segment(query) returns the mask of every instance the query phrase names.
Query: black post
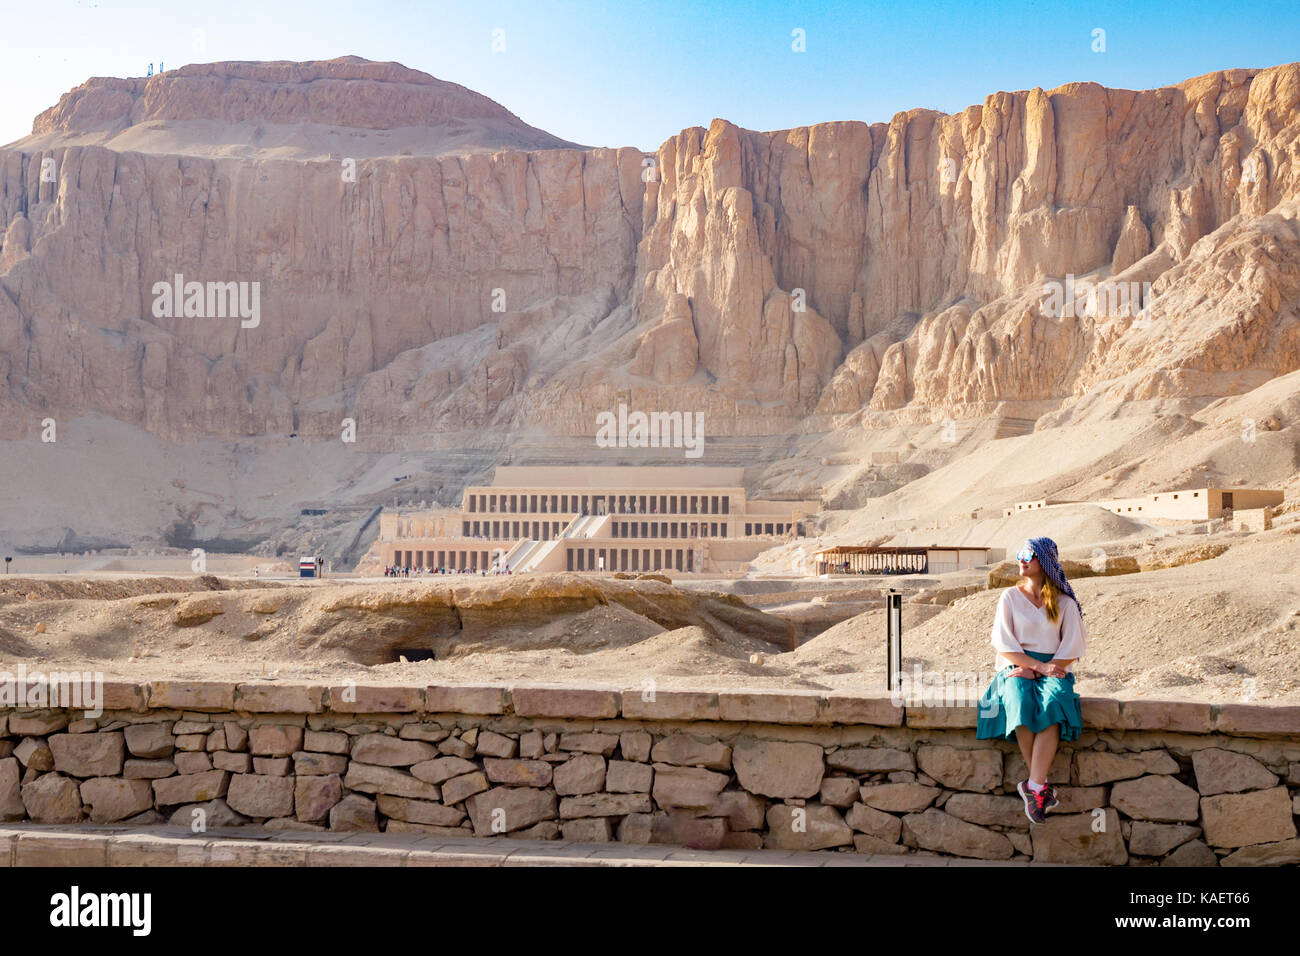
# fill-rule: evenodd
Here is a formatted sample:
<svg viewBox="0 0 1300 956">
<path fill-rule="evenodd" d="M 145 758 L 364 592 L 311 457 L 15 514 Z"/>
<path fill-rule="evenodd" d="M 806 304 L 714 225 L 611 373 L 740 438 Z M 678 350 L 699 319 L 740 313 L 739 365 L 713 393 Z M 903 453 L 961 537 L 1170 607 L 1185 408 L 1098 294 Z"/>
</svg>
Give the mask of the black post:
<svg viewBox="0 0 1300 956">
<path fill-rule="evenodd" d="M 901 637 L 902 632 L 901 617 L 901 592 L 891 587 L 886 594 L 887 660 L 887 690 L 894 691 L 900 680 L 902 664 Z"/>
</svg>

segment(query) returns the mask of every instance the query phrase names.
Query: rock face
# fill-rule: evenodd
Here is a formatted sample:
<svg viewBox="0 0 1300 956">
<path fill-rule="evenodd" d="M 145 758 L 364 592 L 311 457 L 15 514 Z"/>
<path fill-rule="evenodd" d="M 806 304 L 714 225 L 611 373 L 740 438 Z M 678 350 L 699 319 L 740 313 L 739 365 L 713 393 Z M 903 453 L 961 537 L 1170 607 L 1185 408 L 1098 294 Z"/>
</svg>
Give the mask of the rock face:
<svg viewBox="0 0 1300 956">
<path fill-rule="evenodd" d="M 0 426 L 10 438 L 28 434 L 32 408 L 60 419 L 96 412 L 172 439 L 337 435 L 344 416 L 358 421 L 358 446 L 383 451 L 413 436 L 530 424 L 560 435 L 592 435 L 595 415 L 626 399 L 637 407 L 703 410 L 714 435 L 791 433 L 810 416 L 915 408 L 963 417 L 1006 398 L 1061 402 L 1101 386 L 1113 400 L 1241 392 L 1244 372 L 1270 377 L 1300 366 L 1300 328 L 1288 309 L 1300 295 L 1299 163 L 1292 147 L 1300 127 L 1300 65 L 1217 72 L 1158 90 L 1130 92 L 1083 83 L 992 96 L 954 116 L 916 109 L 882 123 L 839 122 L 761 134 L 718 120 L 671 137 L 651 159 L 632 149 L 571 149 L 478 94 L 402 67 L 347 58 L 319 63 L 217 63 L 190 66 L 147 79 L 92 79 L 37 118 L 32 136 L 0 154 Z M 1136 325 L 1131 311 L 1044 321 L 1043 281 L 1092 274 L 1154 284 L 1150 322 Z M 154 287 L 179 275 L 191 282 L 259 282 L 259 321 L 158 314 Z M 349 170 L 331 144 L 368 130 L 370 149 Z M 446 133 L 446 149 L 402 149 L 401 129 Z M 199 127 L 229 151 L 199 156 Z M 480 131 L 458 142 L 456 124 Z M 299 126 L 305 141 L 278 142 Z"/>
</svg>

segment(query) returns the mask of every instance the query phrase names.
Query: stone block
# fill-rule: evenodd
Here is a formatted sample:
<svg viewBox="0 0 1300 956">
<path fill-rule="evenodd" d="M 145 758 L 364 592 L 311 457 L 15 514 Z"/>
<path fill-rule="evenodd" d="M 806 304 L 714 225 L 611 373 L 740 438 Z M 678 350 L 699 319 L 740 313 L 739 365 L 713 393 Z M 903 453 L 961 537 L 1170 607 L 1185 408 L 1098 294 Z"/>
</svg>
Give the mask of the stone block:
<svg viewBox="0 0 1300 956">
<path fill-rule="evenodd" d="M 83 778 L 102 776 L 116 776 L 122 773 L 124 757 L 124 739 L 121 731 L 90 734 L 55 734 L 47 739 L 54 759 L 55 771 L 68 775 Z"/>
<path fill-rule="evenodd" d="M 292 684 L 250 682 L 239 684 L 235 692 L 236 705 L 228 709 L 252 713 L 309 714 L 321 712 L 324 687 L 318 684 Z"/>
<path fill-rule="evenodd" d="M 1197 788 L 1201 796 L 1211 796 L 1215 794 L 1274 788 L 1279 778 L 1256 759 L 1248 755 L 1218 748 L 1207 748 L 1193 753 L 1193 765 Z"/>
<path fill-rule="evenodd" d="M 212 766 L 217 769 L 229 771 L 235 773 L 248 773 L 252 771 L 252 757 L 246 753 L 218 752 L 211 755 Z"/>
<path fill-rule="evenodd" d="M 0 821 L 13 821 L 22 820 L 26 815 L 26 809 L 21 796 L 21 774 L 20 765 L 16 757 L 0 758 Z M 4 859 L 1 853 L 0 859 Z"/>
<path fill-rule="evenodd" d="M 1225 704 L 1218 707 L 1213 729 L 1217 732 L 1232 735 L 1257 736 L 1300 736 L 1300 706 L 1287 706 L 1263 704 Z"/>
<path fill-rule="evenodd" d="M 619 738 L 619 750 L 624 761 L 643 762 L 649 762 L 653 738 L 647 731 L 628 731 L 622 733 Z"/>
<path fill-rule="evenodd" d="M 211 758 L 205 752 L 185 752 L 174 755 L 173 762 L 178 772 L 182 774 L 200 773 L 213 769 Z"/>
<path fill-rule="evenodd" d="M 700 818 L 687 813 L 666 812 L 653 814 L 650 823 L 650 843 L 681 846 L 690 849 L 713 850 L 721 848 L 727 832 L 724 821 L 719 818 Z"/>
<path fill-rule="evenodd" d="M 1002 834 L 958 818 L 941 810 L 932 808 L 920 813 L 909 814 L 902 819 L 903 839 L 909 845 L 913 843 L 923 849 L 968 858 L 991 860 L 1008 860 L 1015 852 L 1010 840 Z"/>
<path fill-rule="evenodd" d="M 175 722 L 164 722 L 131 724 L 124 728 L 123 732 L 127 749 L 135 757 L 150 759 L 169 757 L 175 751 L 175 742 L 171 732 Z"/>
<path fill-rule="evenodd" d="M 350 790 L 373 794 L 383 793 L 420 799 L 437 800 L 440 795 L 437 787 L 406 772 L 395 768 L 364 764 L 353 760 L 349 765 L 343 783 L 344 787 Z"/>
<path fill-rule="evenodd" d="M 835 808 L 815 803 L 811 803 L 801 807 L 784 804 L 775 804 L 769 807 L 766 815 L 767 831 L 764 835 L 764 848 L 795 850 L 813 850 L 852 845 L 854 832 Z"/>
<path fill-rule="evenodd" d="M 896 704 L 887 696 L 863 696 L 840 692 L 833 692 L 825 694 L 819 722 L 839 724 L 896 727 L 903 725 L 905 714 L 904 708 Z"/>
<path fill-rule="evenodd" d="M 656 762 L 691 767 L 701 767 L 713 770 L 725 771 L 731 769 L 731 747 L 711 737 L 679 732 L 675 732 L 652 746 L 651 759 Z"/>
<path fill-rule="evenodd" d="M 44 711 L 16 712 L 9 714 L 8 734 L 15 736 L 29 736 L 38 737 L 64 730 L 70 724 L 70 718 L 67 712 L 58 710 L 42 710 Z"/>
<path fill-rule="evenodd" d="M 205 750 L 210 753 L 227 750 L 227 742 L 224 729 L 219 727 L 207 735 L 205 746 Z"/>
<path fill-rule="evenodd" d="M 809 798 L 819 792 L 825 767 L 822 746 L 811 743 L 775 741 L 741 736 L 734 744 L 732 759 L 736 775 L 742 787 L 752 793 L 778 798 Z"/>
<path fill-rule="evenodd" d="M 1121 704 L 1118 720 L 1111 724 L 1098 724 L 1088 721 L 1085 713 L 1085 727 L 1113 727 L 1117 729 L 1164 731 L 1195 733 L 1209 733 L 1212 729 L 1212 712 L 1210 704 L 1187 701 L 1141 700 L 1125 700 Z"/>
<path fill-rule="evenodd" d="M 47 772 L 54 769 L 54 760 L 53 753 L 42 738 L 32 737 L 26 737 L 15 747 L 13 755 L 25 768 L 41 772 Z"/>
<path fill-rule="evenodd" d="M 140 779 L 149 780 L 170 777 L 178 771 L 174 762 L 169 759 L 148 760 L 142 759 L 125 759 L 123 770 L 123 776 L 128 779 Z"/>
<path fill-rule="evenodd" d="M 206 735 L 202 734 L 190 734 L 188 735 L 181 735 L 175 738 L 176 750 L 183 751 L 197 752 L 205 750 L 206 744 Z"/>
<path fill-rule="evenodd" d="M 328 820 L 329 811 L 343 799 L 342 777 L 337 774 L 299 776 L 293 779 L 293 802 L 295 815 L 299 821 L 312 822 Z M 379 800 L 388 799 L 400 799 L 381 796 Z"/>
<path fill-rule="evenodd" d="M 332 831 L 353 831 L 378 832 L 378 825 L 375 802 L 357 793 L 351 793 L 346 796 L 329 811 L 329 826 Z"/>
<path fill-rule="evenodd" d="M 712 806 L 730 779 L 729 775 L 708 770 L 703 768 L 685 767 L 657 763 L 653 765 L 654 775 L 652 794 L 657 805 L 664 809 L 691 808 L 706 809 Z"/>
<path fill-rule="evenodd" d="M 445 827 L 458 827 L 467 817 L 466 811 L 459 807 L 452 807 L 437 803 L 381 794 L 378 798 L 378 811 L 385 816 L 405 822 Z"/>
<path fill-rule="evenodd" d="M 207 802 L 226 794 L 230 775 L 225 771 L 213 770 L 203 773 L 180 775 L 154 780 L 152 784 L 155 796 L 155 803 L 158 807 Z"/>
<path fill-rule="evenodd" d="M 1094 865 L 1124 865 L 1129 859 L 1123 840 L 1118 813 L 1112 808 L 1106 808 L 1100 818 L 1091 813 L 1071 814 L 1051 813 L 1043 824 L 1032 826 L 1030 832 L 1033 848 L 1033 861 L 1039 863 L 1060 863 Z"/>
<path fill-rule="evenodd" d="M 518 749 L 518 742 L 510 737 L 490 731 L 485 731 L 479 735 L 476 747 L 476 753 L 481 756 L 506 759 L 514 757 Z"/>
<path fill-rule="evenodd" d="M 468 759 L 475 756 L 475 746 L 457 736 L 451 736 L 436 745 L 439 753 L 453 756 L 463 759 Z"/>
<path fill-rule="evenodd" d="M 820 802 L 842 809 L 849 807 L 858 799 L 859 791 L 858 781 L 853 777 L 823 777 L 819 796 Z"/>
<path fill-rule="evenodd" d="M 426 761 L 413 765 L 410 769 L 412 774 L 417 778 L 427 783 L 434 784 L 439 784 L 454 777 L 459 777 L 479 769 L 479 765 L 470 760 L 453 756 L 447 756 Z"/>
<path fill-rule="evenodd" d="M 1203 841 L 1198 839 L 1184 844 L 1175 850 L 1160 862 L 1160 866 L 1187 867 L 1214 867 L 1220 865 L 1219 858 Z"/>
<path fill-rule="evenodd" d="M 867 834 L 855 833 L 853 840 L 854 850 L 860 853 L 875 855 L 904 855 L 913 852 L 911 848 L 897 844 L 892 844 Z"/>
<path fill-rule="evenodd" d="M 917 763 L 921 771 L 949 789 L 986 792 L 999 787 L 1002 779 L 1002 759 L 1000 751 L 989 749 L 963 750 L 947 746 L 935 745 L 921 745 L 917 751 Z"/>
<path fill-rule="evenodd" d="M 1109 792 L 1107 787 L 1100 786 L 1096 787 L 1055 787 L 1059 805 L 1050 812 L 1055 813 L 1075 813 L 1090 812 L 1094 809 L 1106 806 L 1109 802 Z"/>
<path fill-rule="evenodd" d="M 873 808 L 859 801 L 849 808 L 843 819 L 853 830 L 868 834 L 877 839 L 890 844 L 898 843 L 901 835 L 902 821 L 899 817 Z"/>
<path fill-rule="evenodd" d="M 615 748 L 620 744 L 618 735 L 599 733 L 562 733 L 559 738 L 558 749 L 562 751 L 595 754 L 607 758 L 613 755 Z"/>
<path fill-rule="evenodd" d="M 1205 840 L 1210 846 L 1231 848 L 1290 840 L 1296 837 L 1291 798 L 1285 786 L 1272 789 L 1201 797 L 1200 806 Z"/>
<path fill-rule="evenodd" d="M 916 761 L 913 755 L 907 751 L 889 748 L 867 747 L 850 747 L 838 749 L 826 756 L 826 763 L 829 768 L 859 775 L 871 773 L 916 771 Z"/>
<path fill-rule="evenodd" d="M 451 735 L 451 731 L 435 723 L 409 723 L 402 726 L 399 731 L 398 736 L 405 740 L 418 740 L 435 744 L 446 739 Z"/>
<path fill-rule="evenodd" d="M 729 831 L 738 831 L 758 829 L 764 826 L 769 801 L 741 789 L 727 789 L 720 792 L 710 807 L 704 811 L 697 811 L 697 815 L 711 817 L 724 817 Z"/>
<path fill-rule="evenodd" d="M 710 721 L 722 719 L 718 694 L 704 691 L 678 691 L 657 689 L 640 693 L 629 691 L 623 695 L 622 712 L 625 719 Z M 645 758 L 627 758 L 632 759 L 649 759 Z"/>
<path fill-rule="evenodd" d="M 1023 799 L 1018 795 L 1014 797 L 972 793 L 955 793 L 942 806 L 945 812 L 967 822 L 983 826 L 998 826 L 1015 829 L 1027 829 L 1030 822 L 1025 812 Z M 1059 806 L 1051 812 L 1062 812 Z"/>
<path fill-rule="evenodd" d="M 967 729 L 976 728 L 978 707 L 974 706 L 924 706 L 920 707 L 908 706 L 905 713 L 905 725 L 917 729 Z"/>
<path fill-rule="evenodd" d="M 183 827 L 194 832 L 204 832 L 214 828 L 243 825 L 249 823 L 249 819 L 231 809 L 224 799 L 216 798 L 209 801 L 182 806 L 175 809 L 167 821 L 170 825 Z"/>
<path fill-rule="evenodd" d="M 346 733 L 306 730 L 304 734 L 303 750 L 310 752 L 343 755 L 349 754 L 351 745 L 351 739 Z"/>
<path fill-rule="evenodd" d="M 1110 801 L 1112 806 L 1132 819 L 1156 822 L 1190 822 L 1198 819 L 1200 795 L 1195 790 L 1179 782 L 1171 776 L 1157 774 L 1119 782 L 1112 787 Z"/>
<path fill-rule="evenodd" d="M 1188 841 L 1200 836 L 1202 831 L 1199 827 L 1180 824 L 1174 825 L 1134 821 L 1129 838 L 1129 852 L 1137 856 L 1162 857 Z"/>
<path fill-rule="evenodd" d="M 1178 772 L 1178 763 L 1163 749 L 1129 754 L 1116 754 L 1100 751 L 1082 751 L 1076 754 L 1075 761 L 1078 785 L 1089 786 L 1134 778 L 1147 774 L 1173 774 Z"/>
<path fill-rule="evenodd" d="M 351 754 L 353 760 L 374 765 L 394 767 L 408 767 L 418 763 L 437 758 L 438 750 L 434 745 L 426 742 L 413 740 L 404 740 L 397 737 L 377 733 L 363 735 L 354 739 Z"/>
<path fill-rule="evenodd" d="M 235 722 L 227 721 L 222 725 L 226 740 L 226 749 L 233 752 L 242 752 L 247 749 L 248 741 L 248 731 Z"/>
<path fill-rule="evenodd" d="M 252 757 L 253 772 L 258 774 L 283 777 L 289 775 L 292 769 L 292 760 L 287 757 Z"/>
<path fill-rule="evenodd" d="M 642 793 L 628 794 L 599 793 L 579 796 L 565 797 L 560 800 L 559 811 L 561 817 L 565 819 L 604 816 L 622 816 L 627 814 L 648 813 L 652 811 L 650 795 Z"/>
<path fill-rule="evenodd" d="M 196 734 L 206 735 L 212 732 L 214 728 L 214 724 L 209 721 L 200 721 L 186 719 L 173 723 L 171 731 L 176 736 Z"/>
<path fill-rule="evenodd" d="M 469 797 L 465 803 L 476 836 L 489 836 L 518 831 L 532 826 L 540 821 L 556 819 L 557 814 L 556 795 L 548 790 L 533 788 L 496 787 Z"/>
<path fill-rule="evenodd" d="M 1219 861 L 1219 866 L 1279 866 L 1300 864 L 1300 839 L 1291 839 L 1274 843 L 1260 844 L 1244 847 L 1233 852 Z"/>
<path fill-rule="evenodd" d="M 922 811 L 931 805 L 941 792 L 939 788 L 926 786 L 919 783 L 885 783 L 887 784 L 865 785 L 860 789 L 860 798 L 862 802 L 876 809 L 894 813 L 916 813 Z"/>
<path fill-rule="evenodd" d="M 314 776 L 346 773 L 348 756 L 335 753 L 319 753 L 303 751 L 298 751 L 293 754 L 294 772 L 299 776 Z"/>
<path fill-rule="evenodd" d="M 442 801 L 448 805 L 453 805 L 462 801 L 473 795 L 484 792 L 490 788 L 484 772 L 476 771 L 449 779 L 442 786 Z"/>
<path fill-rule="evenodd" d="M 533 730 L 522 733 L 519 740 L 519 756 L 524 759 L 537 759 L 545 752 L 543 748 L 543 736 L 540 731 Z"/>
<path fill-rule="evenodd" d="M 608 765 L 605 782 L 605 789 L 614 793 L 644 793 L 650 791 L 654 775 L 653 768 L 647 764 L 621 760 L 611 760 Z"/>
<path fill-rule="evenodd" d="M 29 818 L 35 823 L 75 823 L 82 819 L 82 805 L 78 781 L 55 772 L 41 775 L 34 780 L 21 785 L 21 798 Z"/>
<path fill-rule="evenodd" d="M 554 772 L 550 763 L 539 760 L 513 759 L 484 757 L 484 771 L 489 782 L 513 786 L 544 787 L 551 785 Z"/>
<path fill-rule="evenodd" d="M 818 723 L 823 701 L 822 695 L 814 692 L 787 691 L 783 692 L 721 692 L 718 696 L 722 720 L 739 722 L 785 724 L 807 724 Z"/>
<path fill-rule="evenodd" d="M 83 809 L 87 812 L 91 821 L 97 823 L 110 823 L 119 821 L 151 809 L 153 805 L 153 790 L 149 781 L 116 777 L 100 777 L 86 780 L 80 786 L 80 796 Z"/>
<path fill-rule="evenodd" d="M 146 697 L 148 708 L 155 710 L 164 709 L 233 711 L 236 685 L 232 683 L 214 682 L 172 682 L 156 681 L 146 684 Z"/>
<path fill-rule="evenodd" d="M 506 713 L 506 693 L 504 688 L 495 686 L 446 685 L 425 687 L 425 710 L 430 713 L 450 713 L 476 715 L 491 715 Z"/>
<path fill-rule="evenodd" d="M 606 766 L 605 759 L 597 754 L 579 753 L 568 760 L 555 766 L 553 773 L 554 788 L 557 794 L 562 796 L 586 794 L 602 790 L 605 784 Z"/>
<path fill-rule="evenodd" d="M 417 713 L 425 708 L 423 687 L 369 685 L 350 683 L 342 686 L 329 686 L 321 699 L 327 710 L 336 713 Z"/>
<path fill-rule="evenodd" d="M 565 821 L 561 826 L 561 835 L 564 840 L 583 843 L 608 842 L 612 840 L 612 829 L 610 818 L 606 817 L 572 819 Z"/>
<path fill-rule="evenodd" d="M 583 718 L 614 718 L 619 716 L 620 696 L 618 691 L 587 688 L 574 688 L 562 686 L 517 686 L 510 688 L 514 714 L 524 717 Z"/>
<path fill-rule="evenodd" d="M 304 731 L 302 727 L 287 725 L 271 724 L 253 727 L 249 731 L 249 748 L 251 753 L 256 756 L 285 757 L 303 749 Z"/>
</svg>

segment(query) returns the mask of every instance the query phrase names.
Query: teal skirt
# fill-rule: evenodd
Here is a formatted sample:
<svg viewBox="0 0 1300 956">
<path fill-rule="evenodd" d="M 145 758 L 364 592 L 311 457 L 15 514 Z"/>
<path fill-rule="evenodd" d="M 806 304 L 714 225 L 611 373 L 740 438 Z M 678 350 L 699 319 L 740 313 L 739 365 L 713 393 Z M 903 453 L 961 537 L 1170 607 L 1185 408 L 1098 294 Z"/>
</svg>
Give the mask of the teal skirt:
<svg viewBox="0 0 1300 956">
<path fill-rule="evenodd" d="M 1059 679 L 1042 675 L 1035 679 L 1009 677 L 1015 666 L 1009 665 L 997 673 L 980 700 L 977 722 L 977 739 L 1016 739 L 1016 728 L 1023 725 L 1036 734 L 1054 724 L 1059 724 L 1061 741 L 1077 740 L 1082 729 L 1080 698 L 1074 691 L 1074 674 Z M 1026 652 L 1031 657 L 1041 662 L 1053 660 L 1053 654 Z"/>
</svg>

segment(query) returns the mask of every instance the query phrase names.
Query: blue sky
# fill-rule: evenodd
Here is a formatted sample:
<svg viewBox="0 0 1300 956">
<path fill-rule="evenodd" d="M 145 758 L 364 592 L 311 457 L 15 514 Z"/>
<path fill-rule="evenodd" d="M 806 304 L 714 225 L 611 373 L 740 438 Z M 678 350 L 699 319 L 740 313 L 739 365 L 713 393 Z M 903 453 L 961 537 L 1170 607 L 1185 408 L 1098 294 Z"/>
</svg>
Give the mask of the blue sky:
<svg viewBox="0 0 1300 956">
<path fill-rule="evenodd" d="M 215 60 L 318 59 L 350 54 L 402 63 L 490 96 L 533 125 L 585 145 L 634 146 L 650 151 L 679 130 L 720 116 L 748 128 L 770 130 L 832 120 L 888 121 L 896 112 L 919 106 L 955 112 L 993 92 L 1085 81 L 1126 88 L 1151 88 L 1222 68 L 1270 66 L 1300 59 L 1300 3 L 1293 0 L 1150 2 L 943 2 L 778 3 L 761 0 L 458 2 L 435 0 L 254 0 L 224 0 L 220 3 L 90 0 L 45 0 L 6 6 L 0 43 L 0 144 L 30 133 L 32 117 L 91 76 L 140 76 L 161 59 L 169 68 Z M 495 29 L 504 30 L 505 52 L 491 50 Z M 804 30 L 805 53 L 792 50 L 794 30 Z M 1096 29 L 1104 30 L 1105 52 L 1094 51 Z"/>
</svg>

